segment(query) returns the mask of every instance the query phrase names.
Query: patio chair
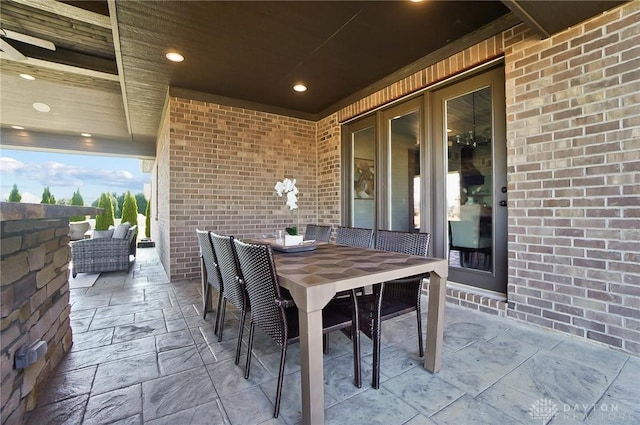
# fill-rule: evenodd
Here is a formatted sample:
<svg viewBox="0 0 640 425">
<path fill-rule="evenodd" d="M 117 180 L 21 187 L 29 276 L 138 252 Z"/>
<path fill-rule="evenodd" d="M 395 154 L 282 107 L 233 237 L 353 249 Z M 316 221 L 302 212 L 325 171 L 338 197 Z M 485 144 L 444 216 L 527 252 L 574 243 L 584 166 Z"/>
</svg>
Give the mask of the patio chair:
<svg viewBox="0 0 640 425">
<path fill-rule="evenodd" d="M 374 231 L 371 229 L 339 226 L 336 231 L 336 243 L 338 244 L 351 246 L 365 248 L 370 248 L 373 240 Z"/>
<path fill-rule="evenodd" d="M 218 341 L 222 341 L 226 307 L 226 301 L 231 302 L 240 312 L 240 320 L 237 345 L 236 351 L 235 364 L 239 364 L 246 315 L 250 310 L 250 304 L 246 294 L 238 261 L 233 240 L 233 236 L 223 236 L 210 231 L 210 238 L 218 263 L 223 284 L 224 291 L 223 292 L 224 300 L 220 309 L 220 324 L 218 332 Z"/>
<path fill-rule="evenodd" d="M 137 224 L 132 226 L 127 222 L 119 224 L 115 229 L 107 231 L 94 231 L 93 239 L 85 239 L 73 242 L 71 246 L 71 273 L 74 278 L 80 273 L 87 273 L 119 271 L 124 270 L 128 271 L 131 265 L 130 260 L 131 256 L 136 257 Z"/>
<path fill-rule="evenodd" d="M 208 231 L 196 229 L 200 250 L 202 283 L 204 296 L 203 305 L 203 319 L 206 319 L 210 297 L 210 288 L 213 287 L 218 293 L 218 300 L 214 330 L 214 334 L 218 335 L 219 321 L 221 308 L 223 301 L 223 284 L 219 268 Z"/>
<path fill-rule="evenodd" d="M 373 285 L 373 293 L 358 296 L 357 301 L 361 312 L 360 321 L 360 328 L 373 342 L 373 358 L 372 387 L 378 390 L 380 381 L 380 352 L 381 322 L 416 310 L 418 334 L 419 357 L 424 357 L 424 345 L 422 337 L 421 303 L 420 303 L 422 284 L 423 279 L 429 275 L 425 274 L 381 283 Z M 375 248 L 379 250 L 398 252 L 412 255 L 427 256 L 430 239 L 430 233 L 418 233 L 377 230 Z"/>
<path fill-rule="evenodd" d="M 250 323 L 250 330 L 245 375 L 247 379 L 250 371 L 255 326 L 257 326 L 281 347 L 281 354 L 274 413 L 273 417 L 278 417 L 279 413 L 284 371 L 287 349 L 289 345 L 299 340 L 298 310 L 288 291 L 279 285 L 272 252 L 269 245 L 246 243 L 235 239 L 235 245 L 246 288 L 252 309 Z M 346 328 L 352 329 L 353 333 L 357 335 L 357 313 L 351 316 L 343 314 L 340 309 L 334 309 L 330 302 L 322 311 L 324 333 Z M 355 384 L 360 387 L 360 359 L 359 338 L 353 338 L 354 364 L 354 374 Z"/>
<path fill-rule="evenodd" d="M 324 225 L 310 224 L 306 226 L 304 237 L 304 240 L 315 240 L 321 242 L 327 242 L 330 240 L 332 227 L 329 225 Z"/>
<path fill-rule="evenodd" d="M 479 268 L 486 267 L 490 261 L 492 248 L 491 223 L 491 213 L 488 208 L 477 204 L 471 205 L 461 205 L 460 208 L 459 220 L 449 220 L 450 242 L 450 249 L 460 251 L 460 267 Z M 483 254 L 484 258 L 484 264 L 480 265 L 479 253 Z"/>
</svg>

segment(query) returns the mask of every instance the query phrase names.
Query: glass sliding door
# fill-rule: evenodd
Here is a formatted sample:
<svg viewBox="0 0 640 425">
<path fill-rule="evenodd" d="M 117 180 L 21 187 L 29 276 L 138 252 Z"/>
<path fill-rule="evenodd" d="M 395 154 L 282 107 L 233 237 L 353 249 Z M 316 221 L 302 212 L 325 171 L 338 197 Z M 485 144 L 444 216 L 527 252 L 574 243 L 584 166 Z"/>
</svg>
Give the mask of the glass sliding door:
<svg viewBox="0 0 640 425">
<path fill-rule="evenodd" d="M 507 209 L 504 68 L 497 68 L 436 90 L 426 92 L 414 98 L 379 111 L 343 127 L 343 224 L 368 228 L 431 233 L 430 255 L 449 259 L 449 281 L 506 294 L 507 264 Z"/>
<path fill-rule="evenodd" d="M 351 126 L 348 133 L 349 140 L 347 149 L 342 151 L 350 160 L 348 166 L 348 177 L 346 183 L 348 195 L 343 205 L 347 206 L 344 212 L 349 217 L 346 221 L 350 226 L 366 228 L 376 228 L 376 194 L 377 190 L 376 173 L 376 141 L 375 120 L 368 119 Z"/>
<path fill-rule="evenodd" d="M 435 238 L 437 255 L 449 259 L 449 280 L 506 294 L 506 249 L 507 245 L 506 182 L 506 155 L 503 70 L 497 69 L 433 93 L 434 126 L 433 130 L 435 155 L 443 158 L 442 163 L 436 165 L 436 174 L 443 176 L 436 183 L 444 211 L 436 215 L 437 228 L 440 232 Z"/>
<path fill-rule="evenodd" d="M 390 230 L 410 232 L 420 232 L 421 169 L 421 133 L 420 129 L 421 115 L 420 103 L 415 101 L 406 103 L 385 112 L 386 131 L 387 139 L 384 151 L 388 166 L 387 175 L 387 194 L 386 222 L 384 227 Z"/>
</svg>

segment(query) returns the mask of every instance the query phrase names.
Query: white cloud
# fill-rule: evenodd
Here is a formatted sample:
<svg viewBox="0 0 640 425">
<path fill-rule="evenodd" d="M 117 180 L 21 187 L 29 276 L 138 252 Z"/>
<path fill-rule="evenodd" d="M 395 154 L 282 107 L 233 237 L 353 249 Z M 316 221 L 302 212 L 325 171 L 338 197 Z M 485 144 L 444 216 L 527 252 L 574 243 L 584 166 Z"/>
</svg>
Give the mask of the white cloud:
<svg viewBox="0 0 640 425">
<path fill-rule="evenodd" d="M 34 163 L 26 164 L 9 157 L 1 157 L 0 164 L 3 175 L 11 175 L 36 181 L 43 186 L 64 186 L 77 187 L 92 184 L 102 185 L 108 188 L 114 187 L 121 188 L 128 188 L 132 186 L 140 186 L 149 180 L 142 176 L 134 176 L 134 174 L 125 170 L 119 170 L 97 169 L 65 164 L 59 162 L 49 161 L 42 163 Z"/>
</svg>

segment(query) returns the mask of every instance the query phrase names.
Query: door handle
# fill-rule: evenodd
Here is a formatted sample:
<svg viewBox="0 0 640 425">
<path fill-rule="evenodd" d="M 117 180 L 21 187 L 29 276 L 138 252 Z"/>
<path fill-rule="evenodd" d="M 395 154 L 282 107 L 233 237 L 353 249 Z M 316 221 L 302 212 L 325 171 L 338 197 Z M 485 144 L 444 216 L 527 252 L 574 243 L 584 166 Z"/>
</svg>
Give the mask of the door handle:
<svg viewBox="0 0 640 425">
<path fill-rule="evenodd" d="M 501 200 L 499 203 L 500 206 L 505 207 L 507 206 L 507 201 L 505 200 Z"/>
</svg>

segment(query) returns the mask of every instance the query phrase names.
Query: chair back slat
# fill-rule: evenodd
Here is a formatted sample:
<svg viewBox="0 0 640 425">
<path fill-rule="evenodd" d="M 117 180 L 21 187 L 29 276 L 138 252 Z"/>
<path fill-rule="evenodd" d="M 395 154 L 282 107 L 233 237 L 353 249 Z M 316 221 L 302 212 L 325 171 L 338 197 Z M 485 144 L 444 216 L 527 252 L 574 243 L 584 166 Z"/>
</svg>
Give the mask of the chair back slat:
<svg viewBox="0 0 640 425">
<path fill-rule="evenodd" d="M 336 231 L 336 243 L 339 244 L 364 248 L 371 248 L 374 233 L 373 229 L 349 227 L 345 227 L 339 226 Z"/>
<path fill-rule="evenodd" d="M 220 235 L 210 231 L 210 238 L 217 260 L 224 287 L 224 297 L 227 299 L 239 309 L 242 310 L 246 299 L 245 291 L 240 282 L 242 278 L 235 251 L 235 247 L 233 243 L 233 236 Z"/>
<path fill-rule="evenodd" d="M 305 240 L 315 240 L 321 242 L 327 242 L 330 240 L 332 227 L 329 225 L 324 225 L 310 224 L 306 226 L 304 237 Z"/>
<path fill-rule="evenodd" d="M 394 231 L 382 230 L 377 230 L 375 248 L 379 250 L 390 251 L 420 256 L 428 256 L 428 252 L 430 239 L 430 233 L 418 233 Z"/>
<path fill-rule="evenodd" d="M 278 345 L 282 346 L 286 344 L 288 333 L 284 308 L 278 305 L 275 300 L 282 300 L 271 249 L 269 245 L 246 243 L 236 239 L 234 242 L 247 293 L 251 304 L 251 321 L 275 341 Z"/>
<path fill-rule="evenodd" d="M 213 286 L 216 290 L 220 292 L 220 290 L 223 286 L 214 251 L 209 236 L 209 232 L 197 229 L 196 229 L 200 250 L 200 255 L 205 267 L 206 279 L 207 283 Z"/>
</svg>

